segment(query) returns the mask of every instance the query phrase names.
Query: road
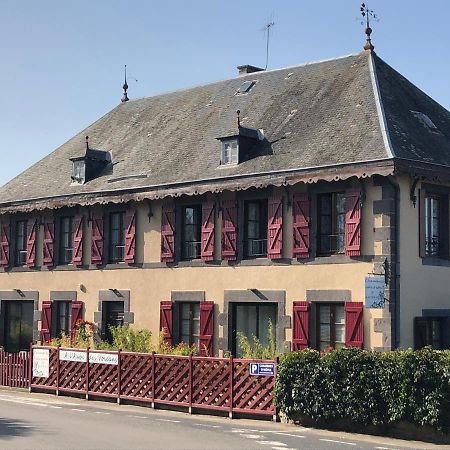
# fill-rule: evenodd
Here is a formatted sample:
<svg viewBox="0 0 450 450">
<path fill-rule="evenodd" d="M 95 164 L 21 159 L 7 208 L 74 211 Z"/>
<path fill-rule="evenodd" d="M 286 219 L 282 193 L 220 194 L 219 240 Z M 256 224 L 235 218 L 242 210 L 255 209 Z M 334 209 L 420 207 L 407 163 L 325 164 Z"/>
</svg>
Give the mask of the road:
<svg viewBox="0 0 450 450">
<path fill-rule="evenodd" d="M 0 448 L 6 449 L 112 449 L 263 449 L 267 450 L 312 449 L 398 449 L 439 447 L 429 444 L 352 434 L 326 431 L 258 420 L 231 419 L 220 417 L 215 417 L 152 409 L 144 407 L 83 400 L 67 397 L 58 397 L 48 394 L 29 394 L 28 392 L 0 389 Z"/>
</svg>

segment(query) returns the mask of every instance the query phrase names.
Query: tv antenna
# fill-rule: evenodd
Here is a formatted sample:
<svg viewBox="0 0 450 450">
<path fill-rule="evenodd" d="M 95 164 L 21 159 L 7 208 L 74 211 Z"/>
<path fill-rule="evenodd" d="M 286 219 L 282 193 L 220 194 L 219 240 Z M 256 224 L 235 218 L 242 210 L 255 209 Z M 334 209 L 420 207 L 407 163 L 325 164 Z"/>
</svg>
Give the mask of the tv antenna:
<svg viewBox="0 0 450 450">
<path fill-rule="evenodd" d="M 267 70 L 269 58 L 269 46 L 270 36 L 271 30 L 275 24 L 276 23 L 272 20 L 270 20 L 264 27 L 262 30 L 264 31 L 266 38 L 266 62 L 264 70 Z"/>
<path fill-rule="evenodd" d="M 372 29 L 370 26 L 371 18 L 378 22 L 379 18 L 377 14 L 372 10 L 368 8 L 365 3 L 362 3 L 360 9 L 363 20 L 361 24 L 366 26 L 365 30 L 366 38 L 366 43 L 364 46 L 364 50 L 368 50 L 373 51 L 374 47 L 371 41 L 371 37 Z"/>
</svg>

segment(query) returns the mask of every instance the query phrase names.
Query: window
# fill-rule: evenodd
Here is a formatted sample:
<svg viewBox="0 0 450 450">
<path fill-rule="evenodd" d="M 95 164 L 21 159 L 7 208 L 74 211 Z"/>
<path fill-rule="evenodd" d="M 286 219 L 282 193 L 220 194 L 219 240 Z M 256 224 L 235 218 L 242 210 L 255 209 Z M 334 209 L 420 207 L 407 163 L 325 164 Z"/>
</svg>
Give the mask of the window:
<svg viewBox="0 0 450 450">
<path fill-rule="evenodd" d="M 267 212 L 267 200 L 254 200 L 245 203 L 245 225 L 244 254 L 246 258 L 267 257 L 267 223 L 268 219 Z"/>
<path fill-rule="evenodd" d="M 190 346 L 196 345 L 197 349 L 199 348 L 200 318 L 200 306 L 199 302 L 176 302 L 178 325 L 177 330 L 178 334 L 177 344 L 182 342 Z"/>
<path fill-rule="evenodd" d="M 60 220 L 60 264 L 68 264 L 72 262 L 73 248 L 72 221 L 72 217 L 62 217 Z"/>
<path fill-rule="evenodd" d="M 273 331 L 275 334 L 277 318 L 277 304 L 241 303 L 233 303 L 232 312 L 232 353 L 238 357 L 242 357 L 242 351 L 239 347 L 238 342 L 238 333 L 241 333 L 245 336 L 252 342 L 253 336 L 259 339 L 262 345 L 267 346 L 269 343 L 269 323 L 271 323 Z"/>
<path fill-rule="evenodd" d="M 445 330 L 448 329 L 449 321 L 448 317 L 416 317 L 414 320 L 414 345 L 416 350 L 428 346 L 438 350 L 447 348 L 450 346 L 445 344 Z"/>
<path fill-rule="evenodd" d="M 113 343 L 113 337 L 111 331 L 111 327 L 123 326 L 124 322 L 124 301 L 105 301 L 102 306 L 102 310 L 103 314 L 102 321 L 103 326 L 102 329 L 102 335 L 103 339 L 109 343 Z"/>
<path fill-rule="evenodd" d="M 74 162 L 73 160 L 72 180 L 75 182 L 82 184 L 85 182 L 85 161 L 83 160 L 75 160 Z"/>
<path fill-rule="evenodd" d="M 5 311 L 4 316 L 4 345 L 5 351 L 12 352 L 17 352 L 29 349 L 30 344 L 33 339 L 33 325 L 34 303 L 31 301 L 4 301 L 2 305 Z"/>
<path fill-rule="evenodd" d="M 116 212 L 110 214 L 110 236 L 109 243 L 110 241 L 109 252 L 109 258 L 111 262 L 119 262 L 124 261 L 125 251 L 125 224 L 124 220 L 125 214 L 124 212 Z"/>
<path fill-rule="evenodd" d="M 441 217 L 441 198 L 437 195 L 428 194 L 425 198 L 425 254 L 428 256 L 439 256 L 440 252 L 441 237 L 440 223 Z"/>
<path fill-rule="evenodd" d="M 27 256 L 27 221 L 16 221 L 15 244 L 16 248 L 15 263 L 16 266 L 21 266 L 26 264 Z"/>
<path fill-rule="evenodd" d="M 317 347 L 320 351 L 332 348 L 334 349 L 344 347 L 345 343 L 345 310 L 343 304 L 317 304 L 316 309 L 317 313 L 316 318 L 317 316 Z"/>
<path fill-rule="evenodd" d="M 234 164 L 238 164 L 239 160 L 238 156 L 239 152 L 238 153 L 239 148 L 237 139 L 230 141 L 226 141 L 222 143 L 222 153 L 221 164 L 224 165 Z"/>
<path fill-rule="evenodd" d="M 327 255 L 345 252 L 345 193 L 329 193 L 327 194 L 322 194 L 318 196 L 318 253 L 321 255 Z"/>
<path fill-rule="evenodd" d="M 202 209 L 201 205 L 197 205 L 193 206 L 187 206 L 182 208 L 182 259 L 189 260 L 200 258 L 201 254 L 201 231 Z"/>
<path fill-rule="evenodd" d="M 71 332 L 71 301 L 53 301 L 52 304 L 52 319 L 54 322 L 51 329 L 52 331 L 52 337 L 57 338 L 61 337 L 63 333 L 68 336 L 69 336 Z"/>
</svg>

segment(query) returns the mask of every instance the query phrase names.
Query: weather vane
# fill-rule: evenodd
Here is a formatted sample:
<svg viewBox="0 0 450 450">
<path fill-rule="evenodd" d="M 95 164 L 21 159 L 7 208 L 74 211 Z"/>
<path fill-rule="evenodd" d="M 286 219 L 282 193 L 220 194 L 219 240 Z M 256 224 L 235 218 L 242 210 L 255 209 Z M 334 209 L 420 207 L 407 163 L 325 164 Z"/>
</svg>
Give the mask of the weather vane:
<svg viewBox="0 0 450 450">
<path fill-rule="evenodd" d="M 370 20 L 373 19 L 377 21 L 379 20 L 378 16 L 363 3 L 362 4 L 360 9 L 361 13 L 361 14 L 364 19 L 365 20 L 361 23 L 366 25 L 365 32 L 367 37 L 366 39 L 366 43 L 364 47 L 365 51 L 366 50 L 374 51 L 374 46 L 372 45 L 371 38 L 372 29 L 370 26 Z"/>
<path fill-rule="evenodd" d="M 125 64 L 124 69 L 124 80 L 123 89 L 124 91 L 123 96 L 121 100 L 122 103 L 129 101 L 127 91 L 129 87 L 127 81 L 127 67 Z M 128 78 L 130 78 L 134 80 L 135 82 L 139 82 L 138 81 L 137 79 L 133 77 L 128 75 Z"/>
</svg>

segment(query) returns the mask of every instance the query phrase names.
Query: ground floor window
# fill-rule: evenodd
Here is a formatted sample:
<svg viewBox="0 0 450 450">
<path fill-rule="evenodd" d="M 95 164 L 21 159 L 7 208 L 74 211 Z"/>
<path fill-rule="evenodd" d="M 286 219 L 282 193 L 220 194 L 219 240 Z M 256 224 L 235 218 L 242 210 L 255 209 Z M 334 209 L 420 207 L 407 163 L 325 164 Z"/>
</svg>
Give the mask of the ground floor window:
<svg viewBox="0 0 450 450">
<path fill-rule="evenodd" d="M 184 343 L 190 346 L 194 345 L 199 349 L 200 323 L 200 302 L 175 302 L 174 306 L 175 320 L 175 327 L 174 344 Z"/>
<path fill-rule="evenodd" d="M 321 351 L 331 348 L 340 348 L 345 346 L 345 313 L 344 304 L 340 304 L 316 304 L 316 334 L 317 349 Z"/>
<path fill-rule="evenodd" d="M 111 331 L 111 327 L 122 326 L 124 323 L 124 301 L 104 301 L 102 307 L 102 338 L 108 342 L 112 344 L 113 339 Z"/>
<path fill-rule="evenodd" d="M 428 346 L 434 349 L 444 349 L 447 347 L 445 342 L 444 335 L 445 331 L 443 327 L 448 326 L 449 319 L 445 317 L 416 317 L 414 323 L 414 341 L 415 349 L 419 349 Z"/>
<path fill-rule="evenodd" d="M 251 341 L 254 335 L 266 347 L 269 343 L 269 323 L 273 325 L 274 338 L 277 319 L 277 304 L 243 303 L 232 303 L 232 331 L 231 352 L 238 357 L 242 357 L 242 351 L 238 344 L 238 334 L 241 333 Z"/>
<path fill-rule="evenodd" d="M 5 351 L 12 352 L 16 352 L 24 350 L 28 350 L 33 339 L 33 325 L 34 305 L 34 301 L 5 301 L 1 303 L 4 310 L 4 335 L 3 339 Z"/>
</svg>

